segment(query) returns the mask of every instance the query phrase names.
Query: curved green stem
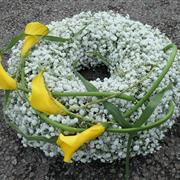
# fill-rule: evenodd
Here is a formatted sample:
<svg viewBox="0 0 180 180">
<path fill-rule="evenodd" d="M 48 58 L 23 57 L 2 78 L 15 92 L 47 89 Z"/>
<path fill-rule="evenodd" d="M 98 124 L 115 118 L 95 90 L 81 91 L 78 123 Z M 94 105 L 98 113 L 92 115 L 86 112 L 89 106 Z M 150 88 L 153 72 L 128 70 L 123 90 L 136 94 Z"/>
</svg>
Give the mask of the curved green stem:
<svg viewBox="0 0 180 180">
<path fill-rule="evenodd" d="M 24 92 L 25 93 L 29 93 L 30 91 L 26 88 L 22 87 L 22 85 L 18 83 L 17 85 L 17 89 Z"/>
<path fill-rule="evenodd" d="M 21 80 L 20 87 L 22 87 L 22 89 L 27 89 L 25 77 L 24 66 L 25 68 L 25 58 L 23 57 L 21 57 L 21 61 L 20 66 L 21 67 L 20 70 Z M 27 100 L 28 98 L 28 96 L 26 92 L 23 92 L 24 95 Z"/>
<path fill-rule="evenodd" d="M 113 97 L 115 96 L 117 98 L 123 99 L 129 101 L 135 102 L 137 100 L 132 96 L 130 96 L 122 93 L 116 92 L 59 92 L 55 91 L 50 93 L 55 97 L 71 96 L 75 97 L 78 96 L 89 96 L 104 97 L 108 97 L 113 95 Z M 18 84 L 18 89 L 27 93 L 29 92 L 29 90 L 19 85 Z"/>
<path fill-rule="evenodd" d="M 95 104 L 99 104 L 104 102 L 108 100 L 116 97 L 115 95 L 110 95 L 112 96 L 104 97 L 105 98 L 95 100 L 85 104 L 86 105 L 81 105 L 80 108 L 86 108 L 91 105 Z"/>
<path fill-rule="evenodd" d="M 164 68 L 155 82 L 153 83 L 151 87 L 143 98 L 139 101 L 137 103 L 135 106 L 125 113 L 124 114 L 125 117 L 130 117 L 139 107 L 143 105 L 145 101 L 149 99 L 149 98 L 153 93 L 157 87 L 158 87 L 162 80 L 169 70 L 172 65 L 174 60 L 177 53 L 177 48 L 175 44 L 171 44 L 167 46 L 162 50 L 165 52 L 171 48 L 172 48 L 172 52 L 166 66 Z"/>
<path fill-rule="evenodd" d="M 110 128 L 110 127 L 106 129 L 107 132 L 118 133 L 135 133 L 141 131 L 148 130 L 159 126 L 165 122 L 170 118 L 172 117 L 174 110 L 174 106 L 173 101 L 170 101 L 170 109 L 168 113 L 162 118 L 158 120 L 157 119 L 154 123 L 150 123 L 149 125 L 139 127 L 131 128 Z M 42 120 L 48 124 L 56 128 L 58 128 L 66 131 L 73 132 L 81 132 L 85 130 L 85 128 L 77 128 L 62 124 L 58 122 L 52 120 L 42 113 L 37 112 L 37 113 Z"/>
<path fill-rule="evenodd" d="M 25 58 L 21 58 L 20 67 L 20 71 L 22 84 L 21 84 L 23 89 L 26 89 L 25 76 L 24 70 L 25 64 Z"/>
<path fill-rule="evenodd" d="M 104 97 L 108 97 L 113 95 L 114 97 L 122 99 L 129 101 L 133 101 L 133 102 L 137 100 L 132 96 L 127 95 L 122 93 L 116 92 L 52 92 L 51 94 L 56 97 L 69 96 L 89 96 Z"/>
<path fill-rule="evenodd" d="M 67 111 L 67 115 L 68 115 L 74 118 L 77 118 L 82 121 L 91 122 L 91 125 L 93 121 L 91 119 L 84 117 L 79 114 L 74 113 L 69 111 Z"/>
<path fill-rule="evenodd" d="M 40 141 L 47 142 L 52 144 L 56 144 L 57 137 L 55 136 L 56 137 L 47 138 L 43 136 L 28 135 L 24 133 L 21 129 L 17 127 L 17 125 L 11 122 L 8 122 L 9 126 L 13 129 L 18 133 L 20 134 L 29 141 Z"/>
<path fill-rule="evenodd" d="M 58 122 L 52 120 L 42 113 L 36 111 L 36 112 L 40 118 L 41 120 L 42 118 L 43 122 L 45 122 L 50 125 L 56 128 L 58 128 L 66 131 L 73 132 L 81 132 L 85 130 L 86 129 L 81 128 L 77 128 L 65 125 Z"/>
<path fill-rule="evenodd" d="M 174 106 L 173 101 L 170 101 L 170 109 L 168 113 L 162 118 L 158 120 L 155 121 L 155 122 L 148 124 L 150 125 L 143 126 L 136 128 L 122 128 L 124 129 L 116 128 L 108 128 L 107 130 L 108 132 L 121 133 L 133 133 L 137 132 L 151 129 L 159 126 L 164 123 L 170 118 L 172 117 L 174 110 Z"/>
<path fill-rule="evenodd" d="M 18 65 L 14 76 L 15 76 L 15 78 L 17 81 L 20 80 L 21 76 L 20 78 L 21 74 L 21 60 Z"/>
</svg>

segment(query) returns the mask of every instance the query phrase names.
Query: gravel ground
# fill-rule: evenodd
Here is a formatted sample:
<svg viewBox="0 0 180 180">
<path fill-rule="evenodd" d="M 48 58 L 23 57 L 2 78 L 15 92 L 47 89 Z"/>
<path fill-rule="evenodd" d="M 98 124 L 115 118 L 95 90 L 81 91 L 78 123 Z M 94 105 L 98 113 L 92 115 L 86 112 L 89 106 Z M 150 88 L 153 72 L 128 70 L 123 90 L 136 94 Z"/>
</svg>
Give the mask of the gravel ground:
<svg viewBox="0 0 180 180">
<path fill-rule="evenodd" d="M 106 0 L 29 0 L 0 0 L 0 47 L 6 44 L 12 36 L 20 32 L 28 21 L 40 21 L 47 23 L 53 20 L 58 20 L 68 16 L 69 17 L 82 11 L 93 10 L 91 11 L 108 10 L 112 10 L 117 11 L 123 14 L 129 14 L 131 18 L 151 25 L 159 28 L 162 32 L 166 33 L 168 37 L 180 47 L 180 0 L 115 0 L 108 1 Z M 86 164 L 80 164 L 76 163 L 70 164 L 66 164 L 62 163 L 62 157 L 52 158 L 47 158 L 40 150 L 31 148 L 24 148 L 13 131 L 5 125 L 1 110 L 0 112 L 0 180 L 52 180 L 56 179 L 67 180 L 75 179 L 91 180 L 112 179 L 114 180 L 122 178 L 124 162 L 115 162 L 111 164 L 104 164 L 97 162 Z M 180 179 L 180 124 L 178 120 L 170 132 L 168 132 L 166 137 L 162 143 L 162 149 L 155 154 L 144 157 L 137 157 L 132 159 L 132 180 L 173 180 Z M 2 109 L 2 105 L 0 103 L 0 109 Z M 8 59 L 6 55 L 5 60 Z"/>
</svg>

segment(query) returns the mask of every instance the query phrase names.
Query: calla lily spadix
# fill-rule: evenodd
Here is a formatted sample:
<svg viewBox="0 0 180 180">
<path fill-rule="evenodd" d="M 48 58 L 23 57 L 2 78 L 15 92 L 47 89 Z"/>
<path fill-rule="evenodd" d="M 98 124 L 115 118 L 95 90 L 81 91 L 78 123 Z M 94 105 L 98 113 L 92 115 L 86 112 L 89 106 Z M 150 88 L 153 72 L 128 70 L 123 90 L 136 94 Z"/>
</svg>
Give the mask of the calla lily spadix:
<svg viewBox="0 0 180 180">
<path fill-rule="evenodd" d="M 16 80 L 15 80 L 6 72 L 1 63 L 2 59 L 1 54 L 0 55 L 0 89 L 7 90 L 12 90 L 16 89 L 17 85 Z"/>
<path fill-rule="evenodd" d="M 38 22 L 30 22 L 32 23 L 28 23 L 25 28 L 24 35 L 25 33 L 25 38 L 21 51 L 21 57 L 25 57 L 29 51 L 33 46 L 39 42 L 40 38 L 40 37 L 37 36 L 44 36 L 48 34 L 49 32 L 49 31 L 48 27 L 43 24 L 42 24 Z"/>
<path fill-rule="evenodd" d="M 37 110 L 41 112 L 43 112 L 47 114 L 58 114 L 65 115 L 67 114 L 67 110 L 65 106 L 52 97 L 50 93 L 48 91 L 45 84 L 43 76 L 43 71 L 42 71 L 34 77 L 31 84 L 31 89 L 32 91 L 30 96 L 29 97 L 29 101 L 32 107 Z"/>
<path fill-rule="evenodd" d="M 61 133 L 58 137 L 56 144 L 61 148 L 64 153 L 64 162 L 68 162 L 67 163 L 71 161 L 71 158 L 75 152 L 76 151 L 85 143 L 89 141 L 94 139 L 102 134 L 105 130 L 105 125 L 104 127 L 103 125 L 99 123 L 87 129 L 79 134 L 72 136 L 65 136 Z"/>
</svg>

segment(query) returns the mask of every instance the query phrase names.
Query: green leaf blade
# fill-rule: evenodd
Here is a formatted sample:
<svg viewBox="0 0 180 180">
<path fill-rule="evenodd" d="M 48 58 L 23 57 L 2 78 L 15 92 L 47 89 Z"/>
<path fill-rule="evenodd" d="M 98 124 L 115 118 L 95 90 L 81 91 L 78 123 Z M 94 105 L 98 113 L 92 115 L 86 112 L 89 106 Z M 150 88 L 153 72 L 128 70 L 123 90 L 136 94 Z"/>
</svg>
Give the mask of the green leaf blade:
<svg viewBox="0 0 180 180">
<path fill-rule="evenodd" d="M 131 127 L 130 123 L 127 122 L 123 116 L 121 111 L 113 104 L 109 102 L 105 101 L 104 103 L 103 101 L 103 105 L 113 117 L 114 119 L 120 126 L 125 127 Z M 88 81 L 79 73 L 75 71 L 76 76 L 77 75 L 84 85 L 87 91 L 97 92 L 98 90 L 95 86 Z M 98 98 L 101 99 L 101 97 Z"/>
<path fill-rule="evenodd" d="M 92 92 L 98 92 L 98 89 L 92 84 L 87 80 L 79 73 L 76 71 L 74 71 L 75 75 L 79 78 L 84 85 L 87 91 Z"/>
<path fill-rule="evenodd" d="M 12 91 L 6 90 L 4 95 L 3 102 L 3 110 L 5 111 L 8 106 L 10 96 L 11 92 Z"/>
<path fill-rule="evenodd" d="M 140 131 L 150 130 L 149 129 L 160 127 L 159 126 L 161 125 L 171 118 L 174 112 L 174 104 L 172 100 L 169 103 L 169 109 L 167 113 L 160 119 L 156 120 L 156 121 L 145 126 L 136 127 L 126 128 L 111 128 L 111 127 L 107 129 L 108 132 L 121 133 L 136 133 Z"/>
<path fill-rule="evenodd" d="M 106 101 L 104 102 L 103 103 L 104 106 L 113 117 L 113 118 L 117 123 L 123 127 L 131 127 L 130 123 L 128 123 L 125 119 L 122 114 L 117 107 L 118 106 L 116 106 L 112 103 Z"/>
<path fill-rule="evenodd" d="M 7 52 L 9 52 L 12 48 L 13 47 L 17 44 L 18 41 L 23 39 L 25 35 L 23 34 L 25 33 L 21 33 L 13 37 L 6 47 L 5 50 Z"/>
<path fill-rule="evenodd" d="M 147 106 L 143 112 L 138 120 L 134 123 L 133 127 L 139 127 L 145 123 L 150 117 L 152 115 L 156 108 L 160 103 L 166 91 L 170 89 L 171 87 L 171 85 L 168 85 L 167 87 L 163 89 L 158 93 L 152 97 Z"/>
<path fill-rule="evenodd" d="M 43 39 L 50 41 L 62 43 L 69 41 L 71 39 L 61 37 L 53 36 L 43 36 Z"/>
</svg>

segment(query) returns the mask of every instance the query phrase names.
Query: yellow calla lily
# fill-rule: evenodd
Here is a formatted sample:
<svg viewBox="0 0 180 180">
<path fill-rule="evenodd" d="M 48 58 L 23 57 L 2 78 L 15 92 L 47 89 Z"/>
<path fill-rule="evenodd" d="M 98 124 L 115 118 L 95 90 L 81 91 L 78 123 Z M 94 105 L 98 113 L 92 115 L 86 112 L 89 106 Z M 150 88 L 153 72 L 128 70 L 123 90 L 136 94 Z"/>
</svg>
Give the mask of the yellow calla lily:
<svg viewBox="0 0 180 180">
<path fill-rule="evenodd" d="M 46 88 L 46 84 L 45 86 L 43 75 L 43 71 L 42 71 L 34 77 L 32 81 L 31 86 L 32 91 L 30 97 L 29 95 L 29 100 L 32 107 L 37 110 L 41 112 L 43 112 L 47 114 L 58 114 L 65 115 L 67 114 L 67 110 L 66 107 L 59 102 L 51 96 L 47 89 Z"/>
<path fill-rule="evenodd" d="M 21 57 L 25 57 L 26 55 L 33 46 L 38 43 L 40 38 L 37 36 L 44 36 L 48 34 L 49 32 L 49 31 L 48 27 L 38 22 L 31 22 L 26 25 L 24 33 L 25 33 L 25 38 L 21 51 Z"/>
<path fill-rule="evenodd" d="M 99 123 L 87 129 L 79 134 L 72 136 L 65 136 L 62 134 L 59 135 L 56 144 L 61 148 L 64 153 L 64 162 L 70 162 L 72 155 L 73 157 L 74 152 L 78 150 L 83 144 L 89 141 L 94 139 L 99 136 L 105 131 L 105 127 L 101 124 Z"/>
<path fill-rule="evenodd" d="M 29 51 L 33 46 L 39 42 L 39 38 L 35 36 L 26 36 L 25 39 L 23 46 L 21 50 L 21 57 L 27 56 L 26 55 L 28 51 L 29 53 Z"/>
<path fill-rule="evenodd" d="M 16 89 L 16 87 L 17 85 L 15 80 L 6 72 L 1 63 L 2 57 L 1 59 L 1 54 L 0 57 L 0 89 L 8 90 L 12 90 Z"/>
<path fill-rule="evenodd" d="M 48 28 L 48 27 L 41 23 L 37 22 L 33 22 L 29 23 L 26 25 L 24 33 L 30 35 L 34 35 L 34 36 L 38 35 L 42 36 L 40 35 L 47 35 L 49 31 Z"/>
</svg>

